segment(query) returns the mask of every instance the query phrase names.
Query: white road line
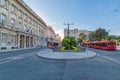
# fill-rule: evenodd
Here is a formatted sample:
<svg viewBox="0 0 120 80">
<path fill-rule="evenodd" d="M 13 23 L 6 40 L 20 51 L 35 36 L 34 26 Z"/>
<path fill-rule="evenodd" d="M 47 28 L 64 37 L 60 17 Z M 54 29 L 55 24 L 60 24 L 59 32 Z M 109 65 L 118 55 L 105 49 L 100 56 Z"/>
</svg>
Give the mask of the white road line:
<svg viewBox="0 0 120 80">
<path fill-rule="evenodd" d="M 99 55 L 97 56 L 105 60 L 118 64 L 120 64 L 120 60 L 106 56 L 103 56 Z"/>
</svg>

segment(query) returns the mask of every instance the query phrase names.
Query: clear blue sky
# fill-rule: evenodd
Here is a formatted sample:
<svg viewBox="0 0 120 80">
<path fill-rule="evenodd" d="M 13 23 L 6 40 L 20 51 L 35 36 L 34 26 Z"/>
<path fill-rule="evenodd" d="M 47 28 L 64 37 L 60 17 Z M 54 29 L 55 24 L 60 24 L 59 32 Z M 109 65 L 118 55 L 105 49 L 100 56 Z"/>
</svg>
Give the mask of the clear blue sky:
<svg viewBox="0 0 120 80">
<path fill-rule="evenodd" d="M 65 23 L 74 23 L 74 25 L 70 26 L 70 29 L 75 28 L 81 29 L 94 30 L 98 29 L 99 27 L 104 28 L 108 31 L 110 32 L 110 34 L 120 35 L 120 4 L 120 0 L 24 0 L 33 10 L 34 11 L 44 20 L 47 24 L 52 26 L 56 33 L 58 33 L 63 37 L 63 29 L 68 27 L 62 24 Z M 114 11 L 117 9 L 119 11 Z"/>
</svg>

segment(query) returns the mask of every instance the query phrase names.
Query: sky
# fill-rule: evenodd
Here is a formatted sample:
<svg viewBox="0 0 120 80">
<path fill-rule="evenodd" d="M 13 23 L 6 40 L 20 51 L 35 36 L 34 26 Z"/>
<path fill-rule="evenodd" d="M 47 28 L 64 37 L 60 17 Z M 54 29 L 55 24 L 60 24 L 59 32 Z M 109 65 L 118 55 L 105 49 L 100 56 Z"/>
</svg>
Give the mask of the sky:
<svg viewBox="0 0 120 80">
<path fill-rule="evenodd" d="M 120 0 L 24 0 L 32 10 L 36 12 L 47 24 L 48 25 L 52 26 L 55 33 L 60 35 L 63 39 L 64 35 L 64 29 L 68 27 L 67 26 L 62 24 L 67 23 L 74 23 L 74 25 L 70 25 L 70 29 L 72 29 L 76 28 L 91 31 L 93 31 L 99 28 L 103 28 L 107 30 L 105 31 L 108 31 L 110 35 L 120 35 Z"/>
</svg>

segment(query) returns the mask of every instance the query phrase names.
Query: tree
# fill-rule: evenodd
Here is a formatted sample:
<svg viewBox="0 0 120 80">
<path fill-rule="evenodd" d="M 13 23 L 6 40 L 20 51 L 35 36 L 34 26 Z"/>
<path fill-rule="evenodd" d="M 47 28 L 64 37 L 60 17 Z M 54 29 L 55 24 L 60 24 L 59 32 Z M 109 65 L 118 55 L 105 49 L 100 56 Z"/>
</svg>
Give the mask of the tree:
<svg viewBox="0 0 120 80">
<path fill-rule="evenodd" d="M 115 35 L 109 35 L 107 38 L 107 40 L 112 40 L 117 39 L 117 36 Z"/>
<path fill-rule="evenodd" d="M 78 42 L 82 43 L 83 40 L 86 40 L 86 35 L 84 33 L 80 33 L 79 35 Z"/>
<path fill-rule="evenodd" d="M 90 32 L 89 35 L 89 40 L 91 41 L 95 41 L 95 32 Z"/>
<path fill-rule="evenodd" d="M 68 36 L 64 38 L 62 42 L 62 46 L 63 46 L 67 49 L 71 48 L 71 46 L 73 46 L 77 47 L 77 42 L 75 38 L 76 37 L 70 36 L 68 38 Z"/>
<path fill-rule="evenodd" d="M 116 44 L 120 44 L 120 36 L 114 35 L 110 35 L 106 38 L 109 40 L 114 40 L 118 43 Z"/>
<path fill-rule="evenodd" d="M 97 40 L 99 40 L 106 39 L 108 35 L 108 32 L 104 29 L 100 28 L 95 31 L 96 39 Z"/>
<path fill-rule="evenodd" d="M 120 45 L 120 36 L 118 36 L 116 40 L 118 42 L 116 43 Z"/>
<path fill-rule="evenodd" d="M 100 28 L 96 30 L 95 31 L 90 33 L 89 36 L 91 41 L 99 40 L 106 39 L 107 39 L 108 33 L 105 29 Z"/>
</svg>

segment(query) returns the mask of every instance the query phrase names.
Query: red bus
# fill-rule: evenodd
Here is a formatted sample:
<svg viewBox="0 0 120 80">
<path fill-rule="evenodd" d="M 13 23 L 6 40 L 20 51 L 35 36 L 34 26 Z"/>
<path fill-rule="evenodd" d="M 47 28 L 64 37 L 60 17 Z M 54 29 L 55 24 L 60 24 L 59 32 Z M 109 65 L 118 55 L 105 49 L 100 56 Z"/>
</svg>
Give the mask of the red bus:
<svg viewBox="0 0 120 80">
<path fill-rule="evenodd" d="M 112 40 L 107 40 L 103 41 L 97 41 L 91 42 L 87 42 L 83 44 L 80 44 L 84 47 L 94 48 L 97 49 L 110 50 L 115 50 L 116 48 L 116 41 Z"/>
</svg>

